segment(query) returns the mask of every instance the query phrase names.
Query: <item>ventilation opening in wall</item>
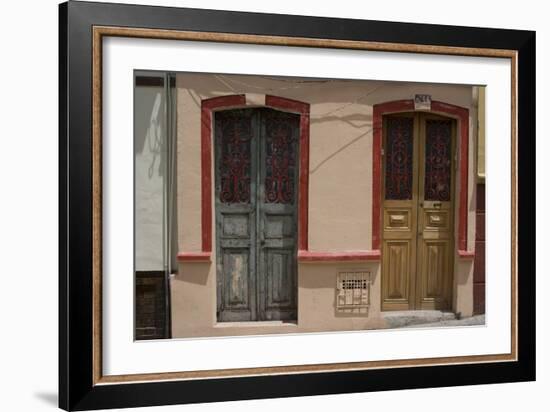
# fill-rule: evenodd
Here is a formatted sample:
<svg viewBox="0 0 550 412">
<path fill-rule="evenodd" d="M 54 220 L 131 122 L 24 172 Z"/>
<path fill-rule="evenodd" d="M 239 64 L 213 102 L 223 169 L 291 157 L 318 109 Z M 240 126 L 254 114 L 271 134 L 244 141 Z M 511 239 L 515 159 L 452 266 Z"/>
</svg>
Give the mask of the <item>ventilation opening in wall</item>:
<svg viewBox="0 0 550 412">
<path fill-rule="evenodd" d="M 339 272 L 337 276 L 336 295 L 336 311 L 340 313 L 344 313 L 368 315 L 368 310 L 370 303 L 370 272 L 364 271 L 348 271 L 344 272 Z"/>
</svg>

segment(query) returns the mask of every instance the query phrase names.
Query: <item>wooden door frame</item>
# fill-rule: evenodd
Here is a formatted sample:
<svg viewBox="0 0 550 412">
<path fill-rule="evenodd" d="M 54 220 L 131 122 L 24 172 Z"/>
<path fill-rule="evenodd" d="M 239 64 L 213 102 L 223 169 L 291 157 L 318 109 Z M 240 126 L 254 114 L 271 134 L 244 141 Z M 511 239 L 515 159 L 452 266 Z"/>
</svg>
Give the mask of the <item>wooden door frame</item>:
<svg viewBox="0 0 550 412">
<path fill-rule="evenodd" d="M 420 157 L 419 150 L 420 144 L 419 117 L 417 112 L 403 112 L 401 113 L 384 115 L 382 130 L 382 146 L 384 153 L 381 168 L 382 179 L 380 189 L 382 196 L 382 223 L 381 228 L 382 232 L 381 255 L 381 311 L 412 310 L 416 309 L 417 281 L 418 237 L 417 237 L 419 193 L 419 164 Z M 385 199 L 386 187 L 386 176 L 387 162 L 383 160 L 389 158 L 389 151 L 387 143 L 388 123 L 392 118 L 397 119 L 410 119 L 412 123 L 412 137 L 411 195 L 410 199 Z M 385 281 L 389 279 L 389 275 L 383 270 L 389 267 L 390 252 L 383 242 L 389 243 L 404 242 L 408 240 L 409 245 L 408 250 L 408 256 L 407 296 L 406 303 L 394 301 L 390 303 L 386 301 L 387 286 Z M 402 228 L 393 228 L 389 231 L 394 237 L 389 240 L 389 236 L 384 236 L 385 229 L 391 225 L 391 215 L 400 210 L 408 210 L 408 231 L 401 231 Z"/>
<path fill-rule="evenodd" d="M 249 146 L 250 164 L 249 175 L 250 181 L 248 202 L 233 201 L 225 202 L 220 200 L 220 196 L 222 177 L 219 167 L 222 163 L 223 151 L 223 120 L 218 122 L 215 115 L 213 121 L 213 163 L 215 170 L 213 182 L 214 189 L 215 233 L 215 258 L 217 263 L 215 267 L 216 303 L 216 322 L 229 322 L 256 321 L 258 317 L 258 310 L 257 247 L 257 222 L 256 218 L 257 202 L 256 190 L 257 184 L 258 163 L 256 154 L 259 149 L 259 129 L 257 119 L 257 112 L 250 108 L 230 109 L 218 111 L 216 115 L 230 114 L 231 119 L 248 120 L 250 125 Z M 226 276 L 224 258 L 232 255 L 231 250 L 240 256 L 246 255 L 246 286 L 247 293 L 243 293 L 246 297 L 245 307 L 237 308 L 228 301 L 228 283 L 232 280 L 231 276 Z M 248 236 L 231 234 L 227 236 L 224 232 L 224 221 L 230 221 L 236 216 L 247 215 L 247 228 Z M 234 117 L 230 113 L 235 111 L 241 112 Z M 247 249 L 247 253 L 242 252 Z"/>
<path fill-rule="evenodd" d="M 416 187 L 412 194 L 414 220 L 411 224 L 415 246 L 412 266 L 408 268 L 414 272 L 412 280 L 409 285 L 408 296 L 408 310 L 418 310 L 422 309 L 418 292 L 421 279 L 419 275 L 420 261 L 417 234 L 419 224 L 418 205 L 419 201 L 418 197 L 423 193 L 423 185 L 424 149 L 422 145 L 426 137 L 423 129 L 424 125 L 421 114 L 436 116 L 440 118 L 454 120 L 452 135 L 452 147 L 451 186 L 453 201 L 452 210 L 452 233 L 450 250 L 454 251 L 457 235 L 460 243 L 460 233 L 456 233 L 454 229 L 456 203 L 456 198 L 461 202 L 463 191 L 467 202 L 468 195 L 467 191 L 468 185 L 468 146 L 463 144 L 464 129 L 460 122 L 466 120 L 466 139 L 468 139 L 469 123 L 469 118 L 462 119 L 432 110 L 405 110 L 410 105 L 406 104 L 401 106 L 403 110 L 389 111 L 380 115 L 378 131 L 380 148 L 374 153 L 379 153 L 379 189 L 373 193 L 373 198 L 378 193 L 380 201 L 381 216 L 380 227 L 380 240 L 382 244 L 384 231 L 385 175 L 386 167 L 383 154 L 383 147 L 385 143 L 386 127 L 386 117 L 394 115 L 412 116 L 414 120 L 413 133 L 413 151 L 414 155 L 413 168 L 413 188 Z M 452 259 L 450 279 L 447 279 L 449 290 L 446 291 L 449 307 L 452 307 L 453 285 L 455 274 L 454 256 L 449 258 Z M 466 169 L 463 176 L 462 170 L 456 171 L 454 166 L 458 163 L 461 169 L 465 162 Z M 384 310 L 384 292 L 381 290 L 381 309 Z M 382 252 L 381 265 L 384 265 L 384 257 Z M 459 192 L 457 197 L 456 190 L 457 183 L 459 186 Z M 460 131 L 461 141 L 459 142 L 458 131 Z M 396 308 L 387 310 L 405 310 Z M 461 227 L 459 220 L 458 231 Z M 458 249 L 458 256 L 462 257 Z M 380 273 L 384 273 L 383 266 Z M 381 243 L 380 245 L 381 252 L 383 250 Z M 375 222 L 373 209 L 373 222 Z M 466 157 L 463 163 L 465 151 Z M 460 182 L 456 182 L 460 177 Z"/>
<path fill-rule="evenodd" d="M 436 305 L 443 310 L 451 309 L 452 301 L 453 281 L 455 272 L 453 251 L 455 243 L 455 213 L 457 194 L 457 173 L 455 168 L 457 161 L 457 123 L 456 119 L 431 112 L 423 111 L 409 111 L 383 115 L 382 140 L 382 146 L 384 153 L 381 168 L 382 178 L 381 182 L 382 204 L 382 257 L 381 261 L 382 285 L 381 303 L 383 311 L 408 310 L 420 310 L 427 309 L 422 300 L 423 265 L 425 261 L 423 255 L 425 237 L 420 235 L 425 229 L 425 218 L 426 204 L 433 202 L 425 199 L 425 162 L 426 124 L 427 120 L 442 120 L 451 122 L 451 149 L 450 153 L 451 167 L 451 184 L 450 188 L 451 198 L 448 215 L 450 219 L 447 227 L 450 233 L 446 264 L 449 271 L 444 281 L 444 299 L 446 303 Z M 412 119 L 412 169 L 411 194 L 409 199 L 386 199 L 387 188 L 386 174 L 389 159 L 388 136 L 388 124 L 391 119 Z M 386 281 L 392 277 L 386 271 L 390 267 L 389 260 L 389 244 L 405 242 L 409 244 L 406 302 L 389 299 Z M 402 227 L 391 227 L 391 217 L 404 210 L 408 210 L 407 231 Z"/>
<path fill-rule="evenodd" d="M 298 272 L 297 252 L 298 248 L 298 207 L 300 167 L 300 115 L 269 107 L 256 107 L 252 109 L 258 112 L 259 124 L 257 159 L 256 223 L 257 227 L 256 257 L 256 264 L 258 315 L 258 321 L 274 321 L 297 322 Z M 275 139 L 269 134 L 268 121 L 274 116 L 280 120 L 286 119 L 287 125 L 291 125 L 291 141 L 290 145 L 295 155 L 295 166 L 292 174 L 293 188 L 293 197 L 291 202 L 272 202 L 267 200 L 266 179 L 268 172 L 268 163 L 267 158 L 270 138 Z M 270 276 L 276 275 L 273 270 L 275 266 L 271 266 L 270 257 L 274 257 L 278 254 L 285 257 L 288 265 L 286 287 L 282 287 L 277 291 L 289 293 L 289 305 L 274 307 L 278 304 L 273 300 L 274 282 L 269 282 Z M 269 219 L 282 219 L 283 216 L 292 218 L 292 236 L 287 237 L 282 232 L 280 238 L 268 235 Z"/>
<path fill-rule="evenodd" d="M 438 305 L 439 307 L 443 306 L 445 311 L 452 308 L 453 285 L 457 268 L 455 267 L 453 254 L 455 242 L 455 220 L 457 173 L 456 166 L 458 154 L 457 123 L 456 119 L 431 112 L 416 112 L 418 121 L 418 169 L 417 218 L 416 227 L 418 232 L 425 230 L 426 226 L 423 219 L 427 216 L 423 213 L 427 208 L 427 203 L 434 202 L 425 199 L 425 176 L 426 158 L 425 147 L 427 136 L 427 121 L 432 120 L 448 120 L 452 121 L 451 128 L 451 181 L 450 194 L 451 192 L 449 230 L 451 234 L 449 241 L 449 255 L 447 263 L 449 266 L 450 273 L 445 280 L 446 285 L 444 298 L 448 306 Z M 416 253 L 415 280 L 415 290 L 414 305 L 416 310 L 423 310 L 422 293 L 421 295 L 423 277 L 421 264 L 425 263 L 422 253 L 422 241 L 426 243 L 426 236 L 417 237 Z M 424 205 L 420 208 L 419 203 Z"/>
<path fill-rule="evenodd" d="M 265 95 L 265 105 L 258 104 L 257 99 L 247 102 L 247 94 L 221 96 L 202 100 L 201 105 L 201 230 L 202 240 L 200 252 L 178 252 L 178 260 L 188 262 L 200 262 L 211 263 L 212 259 L 213 225 L 213 192 L 215 188 L 213 180 L 213 164 L 215 163 L 213 146 L 215 141 L 214 124 L 214 112 L 242 108 L 269 108 L 284 112 L 300 115 L 300 125 L 298 147 L 299 158 L 298 162 L 297 215 L 297 256 L 300 251 L 308 249 L 308 206 L 309 184 L 309 153 L 310 107 L 308 103 L 276 96 Z"/>
<path fill-rule="evenodd" d="M 464 259 L 474 259 L 474 252 L 468 250 L 467 237 L 468 205 L 468 180 L 469 126 L 469 109 L 439 101 L 432 101 L 430 110 L 421 111 L 456 119 L 458 124 L 458 137 L 457 141 L 458 157 L 458 176 L 459 181 L 458 208 L 458 229 L 454 238 L 458 237 L 456 244 L 458 257 Z M 407 112 L 415 112 L 413 99 L 405 100 L 398 100 L 381 103 L 373 106 L 373 163 L 372 206 L 372 244 L 371 249 L 376 250 L 381 254 L 382 224 L 382 153 L 383 115 Z"/>
</svg>

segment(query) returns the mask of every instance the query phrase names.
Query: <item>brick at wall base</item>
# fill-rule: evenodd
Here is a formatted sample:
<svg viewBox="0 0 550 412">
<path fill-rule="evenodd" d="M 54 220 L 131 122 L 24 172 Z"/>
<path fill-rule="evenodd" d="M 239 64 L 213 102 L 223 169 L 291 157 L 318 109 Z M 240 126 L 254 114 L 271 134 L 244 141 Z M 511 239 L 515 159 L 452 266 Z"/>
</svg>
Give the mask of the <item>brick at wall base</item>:
<svg viewBox="0 0 550 412">
<path fill-rule="evenodd" d="M 473 290 L 474 314 L 481 314 L 485 313 L 485 268 L 485 183 L 478 183 L 476 189 L 476 234 L 474 268 L 474 286 Z"/>
</svg>

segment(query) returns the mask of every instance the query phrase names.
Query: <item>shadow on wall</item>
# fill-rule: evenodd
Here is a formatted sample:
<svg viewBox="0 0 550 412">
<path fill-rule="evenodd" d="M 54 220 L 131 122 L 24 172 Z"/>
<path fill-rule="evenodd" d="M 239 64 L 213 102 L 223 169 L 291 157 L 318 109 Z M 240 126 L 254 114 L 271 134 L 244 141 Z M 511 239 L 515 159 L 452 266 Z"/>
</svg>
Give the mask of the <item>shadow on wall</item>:
<svg viewBox="0 0 550 412">
<path fill-rule="evenodd" d="M 135 102 L 134 149 L 136 155 L 147 155 L 150 159 L 150 164 L 148 170 L 148 177 L 150 178 L 156 175 L 164 177 L 166 168 L 162 154 L 163 149 L 164 118 L 163 88 L 158 87 L 136 87 L 135 92 Z"/>
<path fill-rule="evenodd" d="M 34 393 L 35 398 L 39 399 L 49 406 L 57 407 L 58 405 L 58 394 L 55 392 L 36 392 L 38 393 Z"/>
<path fill-rule="evenodd" d="M 179 266 L 178 274 L 174 277 L 173 281 L 182 281 L 193 284 L 203 286 L 207 284 L 212 264 L 211 262 L 194 262 L 190 263 L 180 263 Z"/>
<path fill-rule="evenodd" d="M 342 122 L 355 129 L 359 130 L 365 128 L 367 125 L 372 124 L 372 115 L 367 113 L 365 108 L 365 114 L 356 114 L 340 116 L 334 115 L 330 115 L 340 110 L 339 109 L 335 109 L 314 117 L 310 117 L 310 126 L 322 123 L 328 123 L 338 121 Z M 363 138 L 372 134 L 372 127 L 359 135 L 346 142 L 337 150 L 317 163 L 318 164 L 310 166 L 310 174 L 312 175 L 325 164 L 339 154 L 352 146 Z M 189 88 L 185 90 L 197 107 L 201 107 L 201 99 L 197 94 L 192 92 Z M 209 126 L 204 124 L 201 126 Z M 215 97 L 214 95 L 208 97 Z"/>
<path fill-rule="evenodd" d="M 339 154 L 345 150 L 349 148 L 362 139 L 369 135 L 372 135 L 372 128 L 354 138 L 350 141 L 346 143 L 339 148 L 328 156 L 326 157 L 310 168 L 310 175 L 312 175 L 318 170 L 325 164 Z"/>
</svg>

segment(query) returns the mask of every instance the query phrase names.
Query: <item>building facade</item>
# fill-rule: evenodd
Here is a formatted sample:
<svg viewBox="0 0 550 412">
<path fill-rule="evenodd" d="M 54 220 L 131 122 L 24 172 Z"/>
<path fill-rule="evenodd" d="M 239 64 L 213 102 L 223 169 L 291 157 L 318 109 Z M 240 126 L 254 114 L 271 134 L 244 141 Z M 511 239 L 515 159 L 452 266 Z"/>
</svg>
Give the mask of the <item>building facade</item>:
<svg viewBox="0 0 550 412">
<path fill-rule="evenodd" d="M 465 317 L 474 314 L 474 261 L 476 245 L 476 211 L 478 111 L 477 87 L 467 86 L 374 81 L 310 79 L 185 73 L 175 75 L 176 124 L 174 224 L 176 263 L 169 282 L 171 337 L 213 336 L 371 329 L 388 327 L 387 316 L 404 311 L 439 310 Z"/>
</svg>

